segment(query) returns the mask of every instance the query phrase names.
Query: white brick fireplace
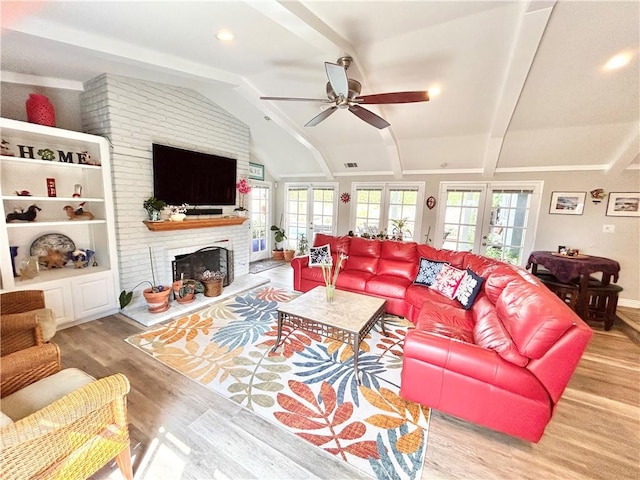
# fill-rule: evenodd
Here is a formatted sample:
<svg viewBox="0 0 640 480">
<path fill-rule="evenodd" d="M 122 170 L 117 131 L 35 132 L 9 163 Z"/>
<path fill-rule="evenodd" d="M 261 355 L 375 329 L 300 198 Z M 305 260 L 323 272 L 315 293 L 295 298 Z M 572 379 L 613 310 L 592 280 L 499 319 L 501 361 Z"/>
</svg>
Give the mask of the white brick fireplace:
<svg viewBox="0 0 640 480">
<path fill-rule="evenodd" d="M 250 132 L 246 125 L 212 102 L 195 91 L 141 80 L 104 74 L 86 83 L 81 99 L 84 131 L 107 137 L 112 145 L 112 175 L 121 289 L 131 289 L 141 281 L 151 280 L 150 249 L 156 275 L 156 282 L 169 285 L 172 279 L 171 264 L 176 251 L 188 253 L 223 240 L 234 253 L 234 269 L 236 278 L 248 274 L 250 241 L 249 220 L 240 225 L 160 232 L 149 231 L 143 223 L 146 215 L 141 203 L 153 194 L 152 160 L 151 145 L 157 143 L 236 158 L 238 167 L 238 178 L 246 177 L 248 172 Z M 232 214 L 234 206 L 223 208 L 223 215 Z"/>
</svg>

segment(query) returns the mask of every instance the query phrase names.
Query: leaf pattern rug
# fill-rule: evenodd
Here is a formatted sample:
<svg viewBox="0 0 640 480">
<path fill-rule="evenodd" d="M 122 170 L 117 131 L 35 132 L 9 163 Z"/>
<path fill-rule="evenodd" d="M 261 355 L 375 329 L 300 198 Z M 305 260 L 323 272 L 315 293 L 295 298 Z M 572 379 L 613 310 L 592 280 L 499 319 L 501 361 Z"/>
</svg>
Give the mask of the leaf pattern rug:
<svg viewBox="0 0 640 480">
<path fill-rule="evenodd" d="M 291 291 L 265 286 L 209 306 L 204 309 L 126 339 L 129 343 L 149 354 L 161 362 L 260 415 L 376 478 L 383 479 L 420 479 L 426 451 L 430 408 L 406 401 L 399 396 L 403 338 L 411 322 L 388 314 L 385 318 L 386 337 L 377 324 L 362 341 L 358 365 L 362 382 L 359 386 L 353 370 L 353 351 L 350 345 L 302 330 L 284 327 L 280 346 L 276 352 L 271 352 L 277 338 L 277 308 L 279 303 L 287 302 L 300 295 Z"/>
</svg>

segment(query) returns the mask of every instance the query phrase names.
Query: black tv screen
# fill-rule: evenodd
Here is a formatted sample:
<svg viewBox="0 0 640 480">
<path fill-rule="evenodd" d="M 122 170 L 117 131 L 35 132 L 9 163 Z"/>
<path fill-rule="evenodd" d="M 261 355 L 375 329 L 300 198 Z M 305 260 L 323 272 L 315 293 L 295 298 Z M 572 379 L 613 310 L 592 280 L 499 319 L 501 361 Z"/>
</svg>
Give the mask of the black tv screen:
<svg viewBox="0 0 640 480">
<path fill-rule="evenodd" d="M 153 144 L 153 166 L 154 196 L 170 205 L 179 205 L 183 204 L 216 206 L 235 205 L 236 197 L 236 177 L 237 163 L 235 159 L 157 144 Z"/>
</svg>

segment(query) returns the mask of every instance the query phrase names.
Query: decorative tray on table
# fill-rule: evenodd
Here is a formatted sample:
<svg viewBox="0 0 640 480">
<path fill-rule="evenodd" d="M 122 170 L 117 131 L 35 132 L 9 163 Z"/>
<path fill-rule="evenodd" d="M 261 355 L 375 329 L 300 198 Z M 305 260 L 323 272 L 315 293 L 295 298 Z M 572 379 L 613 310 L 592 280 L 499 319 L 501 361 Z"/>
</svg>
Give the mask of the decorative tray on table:
<svg viewBox="0 0 640 480">
<path fill-rule="evenodd" d="M 582 254 L 574 255 L 569 255 L 552 252 L 552 255 L 555 256 L 567 258 L 572 259 L 583 259 L 590 258 L 590 256 Z"/>
</svg>

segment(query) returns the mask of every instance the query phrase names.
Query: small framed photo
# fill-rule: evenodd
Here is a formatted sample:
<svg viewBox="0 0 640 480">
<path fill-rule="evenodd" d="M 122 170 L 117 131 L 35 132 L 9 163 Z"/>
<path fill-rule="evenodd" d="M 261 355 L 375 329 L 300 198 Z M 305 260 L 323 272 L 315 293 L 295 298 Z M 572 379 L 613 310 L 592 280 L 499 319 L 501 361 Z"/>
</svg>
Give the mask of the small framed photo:
<svg viewBox="0 0 640 480">
<path fill-rule="evenodd" d="M 612 192 L 608 194 L 608 202 L 606 216 L 633 217 L 640 217 L 640 192 Z"/>
<path fill-rule="evenodd" d="M 586 198 L 586 192 L 552 192 L 549 214 L 571 215 L 582 215 Z"/>
<path fill-rule="evenodd" d="M 264 181 L 264 165 L 257 164 L 249 162 L 249 179 L 252 179 Z"/>
</svg>

